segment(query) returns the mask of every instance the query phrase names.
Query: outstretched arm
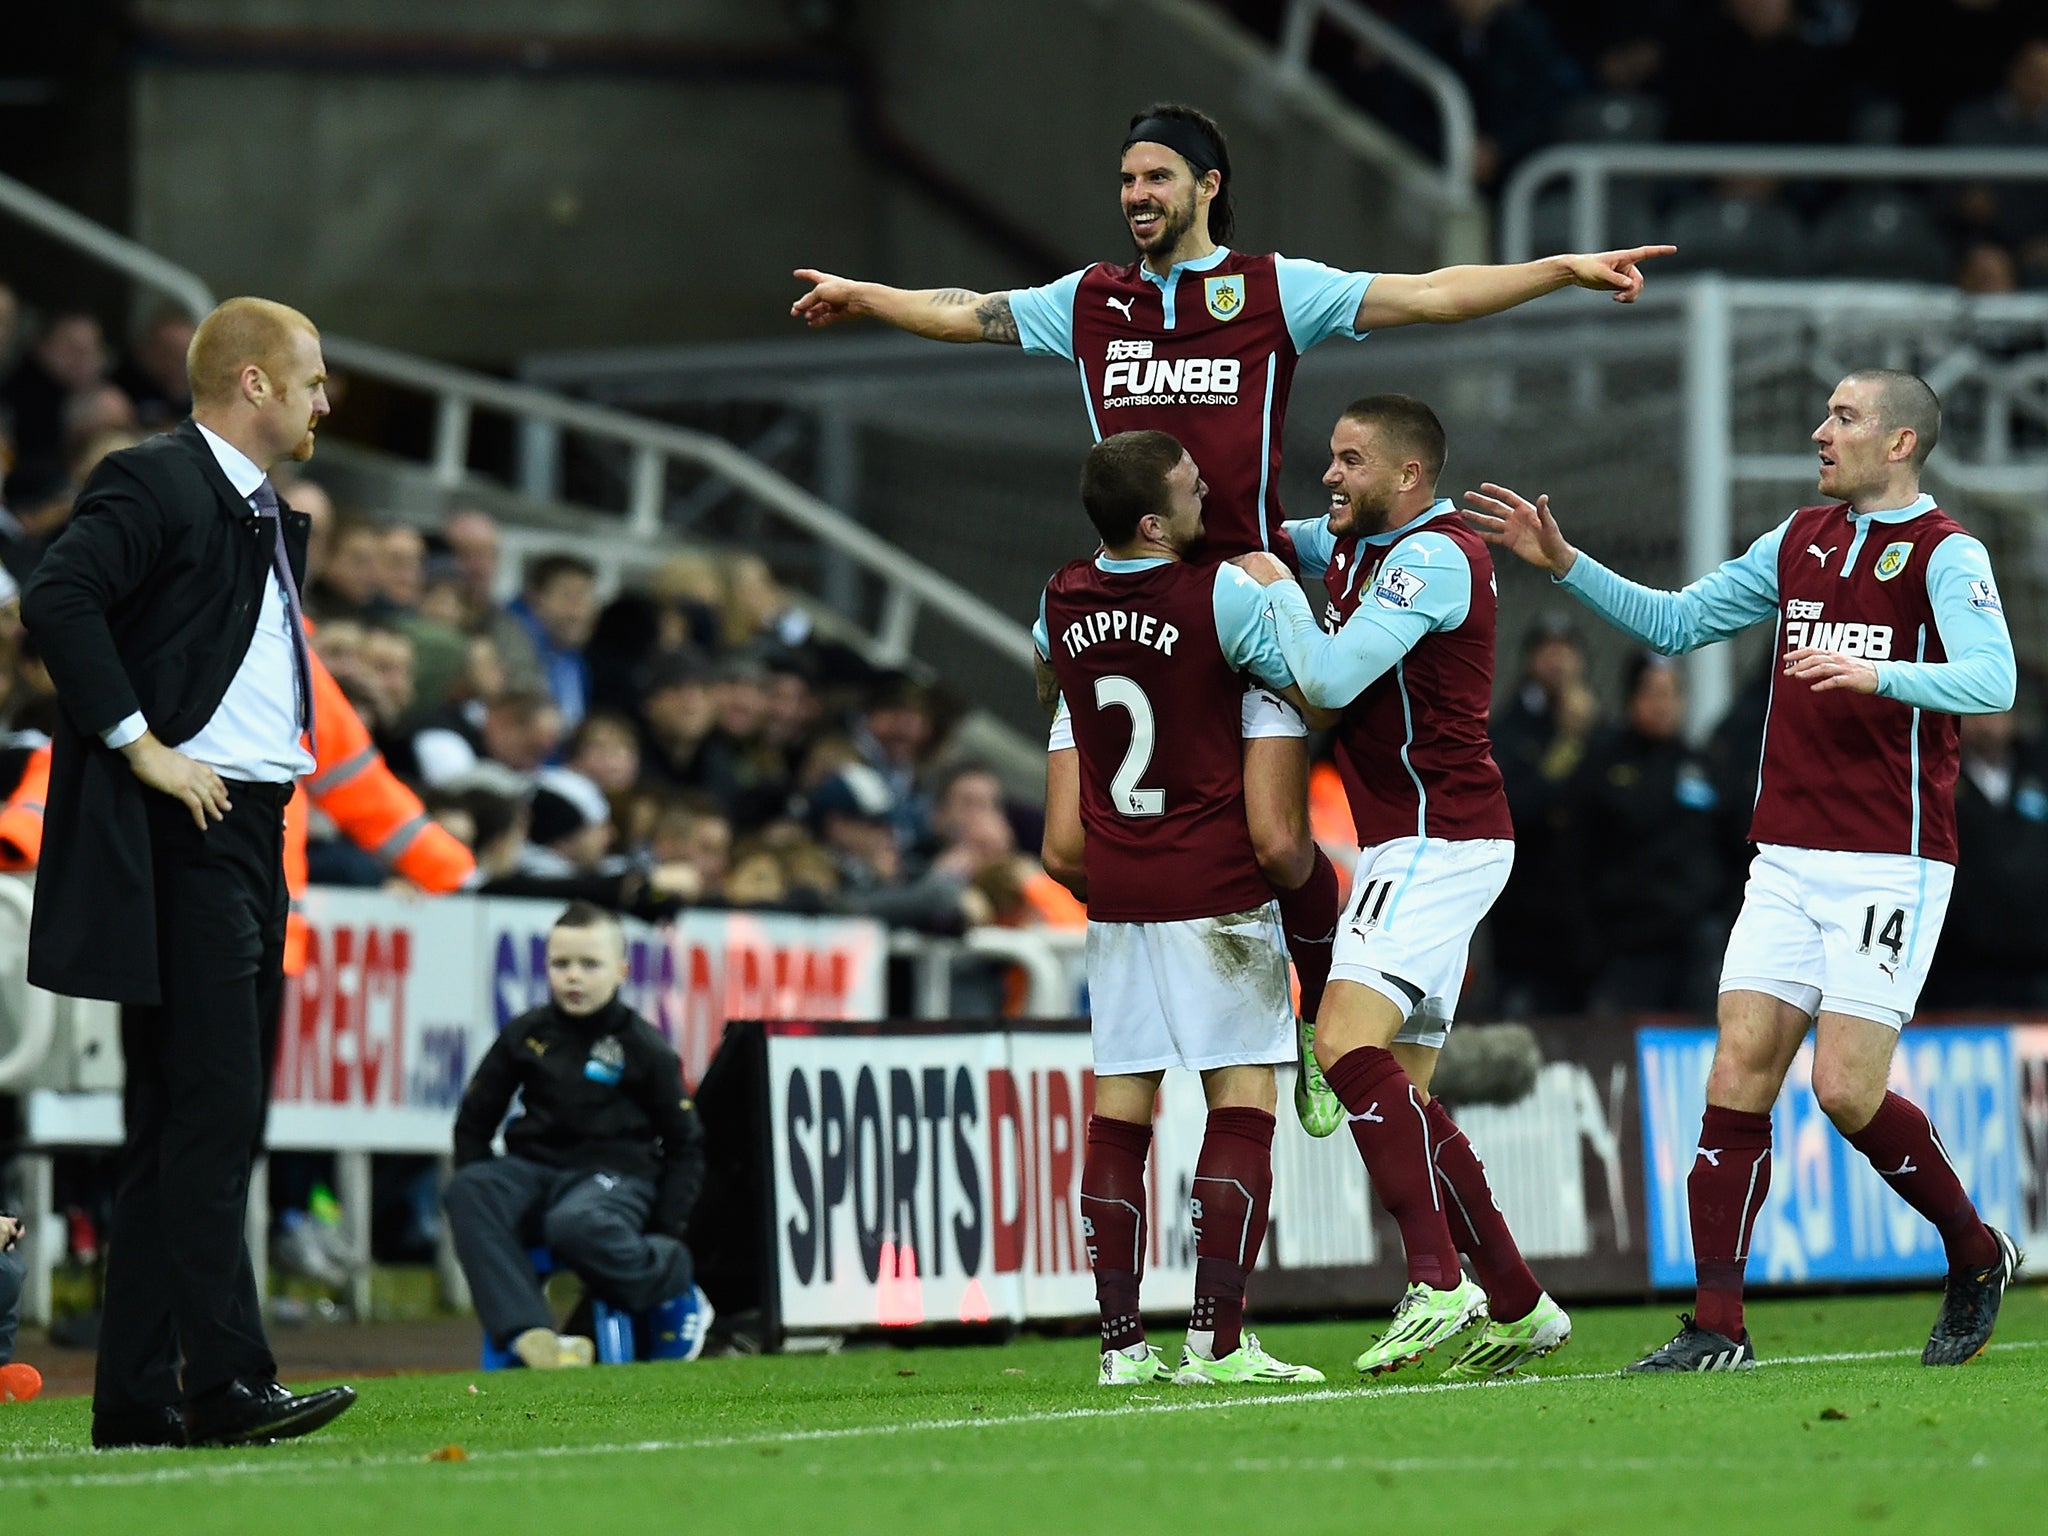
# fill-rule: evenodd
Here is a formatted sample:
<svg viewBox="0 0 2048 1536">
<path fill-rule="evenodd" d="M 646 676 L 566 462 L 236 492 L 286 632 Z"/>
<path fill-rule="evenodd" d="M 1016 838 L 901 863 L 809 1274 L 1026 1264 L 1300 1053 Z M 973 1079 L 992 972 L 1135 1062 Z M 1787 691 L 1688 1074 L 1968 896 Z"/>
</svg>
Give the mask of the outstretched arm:
<svg viewBox="0 0 2048 1536">
<path fill-rule="evenodd" d="M 1607 621 L 1663 655 L 1680 655 L 1726 638 L 1775 613 L 1778 600 L 1778 551 L 1785 524 L 1764 535 L 1745 553 L 1677 592 L 1654 589 L 1625 579 L 1566 542 L 1543 495 L 1532 502 L 1508 488 L 1488 483 L 1479 491 L 1466 493 L 1466 516 L 1485 539 L 1544 571 Z"/>
<path fill-rule="evenodd" d="M 1383 273 L 1374 278 L 1359 305 L 1354 326 L 1360 332 L 1419 323 L 1455 323 L 1497 313 L 1571 285 L 1611 293 L 1618 303 L 1632 303 L 1644 285 L 1640 262 L 1676 252 L 1675 246 L 1657 245 L 1592 254 L 1567 254 L 1515 265 L 1463 265 L 1421 274 Z"/>
<path fill-rule="evenodd" d="M 955 342 L 987 341 L 1016 345 L 1020 337 L 1007 292 L 984 294 L 962 289 L 908 290 L 847 279 L 811 269 L 796 269 L 794 276 L 814 286 L 793 304 L 791 313 L 815 329 L 858 316 L 869 316 L 928 339 Z"/>
</svg>

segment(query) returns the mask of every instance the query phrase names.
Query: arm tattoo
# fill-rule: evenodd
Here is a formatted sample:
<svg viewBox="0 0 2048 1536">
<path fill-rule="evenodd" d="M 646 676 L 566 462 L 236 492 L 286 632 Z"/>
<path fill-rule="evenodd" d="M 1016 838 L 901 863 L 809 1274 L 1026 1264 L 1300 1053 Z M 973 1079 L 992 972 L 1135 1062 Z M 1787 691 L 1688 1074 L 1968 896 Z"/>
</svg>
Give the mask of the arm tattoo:
<svg viewBox="0 0 2048 1536">
<path fill-rule="evenodd" d="M 1018 326 L 1013 314 L 1009 294 L 997 293 L 986 297 L 975 310 L 976 318 L 980 322 L 982 339 L 994 343 L 1019 344 L 1020 340 Z"/>
<path fill-rule="evenodd" d="M 980 295 L 968 290 L 957 288 L 950 288 L 936 291 L 932 294 L 932 302 L 940 306 L 957 307 L 974 303 Z"/>
<path fill-rule="evenodd" d="M 1042 710 L 1049 717 L 1056 715 L 1060 694 L 1059 682 L 1052 666 L 1043 657 L 1034 657 L 1034 665 L 1037 699 Z"/>
</svg>

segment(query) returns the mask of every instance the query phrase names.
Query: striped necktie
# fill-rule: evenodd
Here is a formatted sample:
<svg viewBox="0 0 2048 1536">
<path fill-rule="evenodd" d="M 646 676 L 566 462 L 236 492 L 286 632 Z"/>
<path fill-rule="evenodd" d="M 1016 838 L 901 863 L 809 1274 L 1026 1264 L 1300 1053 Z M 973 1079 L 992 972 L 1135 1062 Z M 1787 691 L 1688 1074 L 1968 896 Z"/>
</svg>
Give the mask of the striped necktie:
<svg viewBox="0 0 2048 1536">
<path fill-rule="evenodd" d="M 282 590 L 293 647 L 295 695 L 299 723 L 310 739 L 313 731 L 310 665 L 299 594 L 289 561 L 282 527 L 279 498 L 266 477 L 250 495 L 258 515 L 271 521 L 273 530 L 273 565 Z"/>
</svg>

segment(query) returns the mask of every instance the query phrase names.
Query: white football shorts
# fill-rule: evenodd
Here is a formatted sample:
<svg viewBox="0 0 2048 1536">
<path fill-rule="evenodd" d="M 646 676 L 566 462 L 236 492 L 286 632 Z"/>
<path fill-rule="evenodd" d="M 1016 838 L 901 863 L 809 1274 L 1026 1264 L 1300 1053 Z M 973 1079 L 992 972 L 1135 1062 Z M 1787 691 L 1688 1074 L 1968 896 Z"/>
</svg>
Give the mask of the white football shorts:
<svg viewBox="0 0 2048 1536">
<path fill-rule="evenodd" d="M 1289 968 L 1276 902 L 1246 912 L 1182 921 L 1137 923 L 1088 922 L 1086 960 L 1095 1073 L 1099 1076 L 1145 1073 L 1178 1066 L 1194 1070 L 1292 1061 L 1297 1053 Z"/>
<path fill-rule="evenodd" d="M 1954 866 L 1916 856 L 1761 845 L 1752 863 L 1741 909 L 1729 937 L 1719 991 L 1755 991 L 1789 1002 L 1813 1017 L 1824 1011 L 1870 1019 L 1898 1030 L 1911 1017 L 1936 949 L 1953 886 Z"/>
<path fill-rule="evenodd" d="M 1514 844 L 1508 839 L 1452 840 L 1408 837 L 1361 849 L 1353 874 L 1350 898 L 1338 924 L 1329 978 L 1368 986 L 1401 1007 L 1407 1020 L 1396 1038 L 1402 1042 L 1442 1049 L 1455 1014 L 1467 970 L 1472 936 L 1506 884 L 1513 862 Z"/>
<path fill-rule="evenodd" d="M 1243 694 L 1241 706 L 1241 738 L 1246 740 L 1266 738 L 1305 738 L 1308 733 L 1306 723 L 1293 706 L 1280 696 L 1264 688 L 1252 687 Z M 1071 749 L 1075 746 L 1070 714 L 1062 697 L 1049 731 L 1048 752 Z"/>
</svg>

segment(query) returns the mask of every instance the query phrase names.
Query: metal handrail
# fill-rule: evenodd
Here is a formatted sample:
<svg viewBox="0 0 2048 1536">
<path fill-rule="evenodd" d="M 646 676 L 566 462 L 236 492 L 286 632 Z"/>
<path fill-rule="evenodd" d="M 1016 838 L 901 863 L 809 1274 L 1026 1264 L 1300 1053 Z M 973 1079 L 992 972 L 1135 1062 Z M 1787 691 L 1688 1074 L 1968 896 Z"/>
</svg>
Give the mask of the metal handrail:
<svg viewBox="0 0 2048 1536">
<path fill-rule="evenodd" d="M 215 300 L 208 286 L 196 276 L 136 242 L 113 232 L 11 177 L 0 175 L 0 209 L 15 214 L 19 219 L 121 271 L 150 288 L 173 299 L 196 318 L 214 307 Z"/>
<path fill-rule="evenodd" d="M 1400 28 L 1354 0 L 1292 0 L 1284 19 L 1278 46 L 1278 67 L 1289 76 L 1307 76 L 1317 24 L 1326 19 L 1381 54 L 1390 65 L 1419 85 L 1434 103 L 1441 123 L 1442 163 L 1438 180 L 1445 203 L 1462 207 L 1474 201 L 1477 138 L 1476 117 L 1470 95 L 1459 75 Z"/>
<path fill-rule="evenodd" d="M 2006 180 L 2048 180 L 2048 149 L 1897 148 L 1870 146 L 1763 147 L 1658 143 L 1641 145 L 1573 144 L 1552 146 L 1530 157 L 1510 176 L 1502 196 L 1501 227 L 1502 260 L 1512 263 L 1533 259 L 1534 213 L 1538 194 L 1548 183 L 1569 176 L 1573 190 L 1572 244 L 1582 250 L 1601 250 L 1611 244 L 1606 227 L 1608 182 L 1616 176 L 1669 179 L 1709 176 L 1758 176 L 1867 181 L 1912 180 L 1961 181 Z"/>
<path fill-rule="evenodd" d="M 905 658 L 920 609 L 936 611 L 1027 672 L 1035 654 L 1028 630 L 1012 618 L 745 453 L 713 435 L 646 419 L 340 336 L 323 335 L 326 359 L 341 368 L 435 397 L 437 407 L 432 464 L 436 481 L 452 490 L 466 481 L 470 427 L 477 407 L 499 411 L 548 429 L 577 431 L 628 448 L 633 456 L 627 532 L 650 541 L 659 536 L 667 467 L 672 462 L 690 465 L 729 483 L 875 576 L 886 590 L 879 651 Z M 216 299 L 204 281 L 137 242 L 93 222 L 13 179 L 0 174 L 0 208 L 174 300 L 198 318 L 212 308 Z"/>
</svg>

